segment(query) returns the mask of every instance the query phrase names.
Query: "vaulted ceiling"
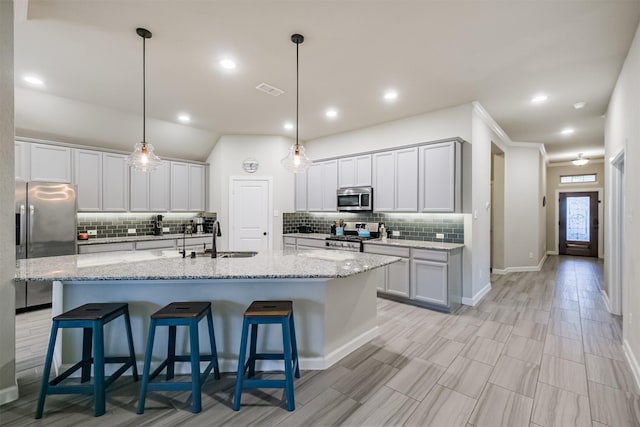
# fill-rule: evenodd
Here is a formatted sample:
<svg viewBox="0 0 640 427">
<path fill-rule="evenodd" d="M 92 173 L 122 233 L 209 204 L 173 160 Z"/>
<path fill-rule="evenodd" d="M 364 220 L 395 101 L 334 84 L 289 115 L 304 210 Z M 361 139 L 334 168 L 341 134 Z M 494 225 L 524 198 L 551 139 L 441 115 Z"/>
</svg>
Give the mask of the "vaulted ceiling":
<svg viewBox="0 0 640 427">
<path fill-rule="evenodd" d="M 154 35 L 147 43 L 147 114 L 149 118 L 178 124 L 177 115 L 185 111 L 192 117 L 189 126 L 205 135 L 195 148 L 198 153 L 209 153 L 220 134 L 294 135 L 282 125 L 295 119 L 295 46 L 289 37 L 297 31 L 306 37 L 300 48 L 300 139 L 308 140 L 478 100 L 514 141 L 544 143 L 551 159 L 562 160 L 583 152 L 593 156 L 603 154 L 604 114 L 613 87 L 640 20 L 640 0 L 553 1 L 383 1 L 239 0 L 235 1 L 103 0 L 87 1 L 53 0 L 17 0 L 15 35 L 16 101 L 34 91 L 135 115 L 141 115 L 142 43 L 134 28 L 147 27 Z M 285 92 L 276 98 L 255 89 L 263 81 Z M 21 79 L 30 72 L 46 81 L 36 89 Z M 222 58 L 232 58 L 238 66 L 232 71 L 218 65 Z M 388 88 L 398 92 L 397 100 L 387 103 L 382 96 Z M 540 92 L 549 96 L 547 101 L 536 106 L 529 101 Z M 324 113 L 329 106 L 338 109 L 338 117 L 329 120 Z M 576 130 L 571 136 L 560 134 L 567 126 Z M 574 109 L 575 102 L 587 102 L 583 109 Z M 158 143 L 158 151 L 169 150 Z M 15 124 L 21 129 L 21 115 Z"/>
</svg>

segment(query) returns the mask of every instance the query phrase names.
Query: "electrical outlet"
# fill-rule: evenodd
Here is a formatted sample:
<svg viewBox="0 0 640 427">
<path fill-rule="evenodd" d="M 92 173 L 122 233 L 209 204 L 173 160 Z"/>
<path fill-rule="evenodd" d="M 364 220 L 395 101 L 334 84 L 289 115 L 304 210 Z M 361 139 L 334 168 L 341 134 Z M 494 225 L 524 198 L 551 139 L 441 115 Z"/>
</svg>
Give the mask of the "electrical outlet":
<svg viewBox="0 0 640 427">
<path fill-rule="evenodd" d="M 399 237 L 400 235 L 400 231 L 392 231 L 392 236 L 395 237 Z"/>
<path fill-rule="evenodd" d="M 136 234 L 136 230 L 135 228 L 132 228 L 128 229 L 128 234 Z"/>
<path fill-rule="evenodd" d="M 444 239 L 444 233 L 436 233 L 436 239 Z"/>
<path fill-rule="evenodd" d="M 91 236 L 97 236 L 97 230 L 95 229 L 91 229 L 93 230 L 87 230 L 88 235 Z"/>
<path fill-rule="evenodd" d="M 170 228 L 168 227 L 163 227 L 162 231 L 165 232 L 170 232 Z"/>
</svg>

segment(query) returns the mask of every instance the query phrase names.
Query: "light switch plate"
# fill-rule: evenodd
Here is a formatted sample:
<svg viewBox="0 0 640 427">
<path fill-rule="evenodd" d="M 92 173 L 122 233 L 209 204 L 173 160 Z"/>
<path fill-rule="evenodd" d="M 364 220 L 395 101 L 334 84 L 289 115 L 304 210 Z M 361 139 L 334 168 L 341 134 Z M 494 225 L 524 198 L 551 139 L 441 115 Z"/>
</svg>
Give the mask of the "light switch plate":
<svg viewBox="0 0 640 427">
<path fill-rule="evenodd" d="M 436 238 L 439 239 L 444 239 L 444 234 L 442 233 L 436 233 Z"/>
<path fill-rule="evenodd" d="M 87 230 L 88 235 L 91 236 L 97 236 L 97 230 L 95 229 L 91 229 L 93 230 Z"/>
<path fill-rule="evenodd" d="M 136 230 L 135 228 L 132 228 L 128 229 L 128 234 L 136 234 Z"/>
<path fill-rule="evenodd" d="M 168 227 L 163 227 L 162 231 L 165 232 L 170 232 L 170 228 Z"/>
</svg>

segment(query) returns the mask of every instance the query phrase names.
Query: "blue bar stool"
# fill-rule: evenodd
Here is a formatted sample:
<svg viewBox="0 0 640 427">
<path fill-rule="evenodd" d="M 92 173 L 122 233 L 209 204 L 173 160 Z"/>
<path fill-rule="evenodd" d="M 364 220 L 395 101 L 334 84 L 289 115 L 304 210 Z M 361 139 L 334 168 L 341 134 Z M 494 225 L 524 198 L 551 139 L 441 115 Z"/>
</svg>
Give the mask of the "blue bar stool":
<svg viewBox="0 0 640 427">
<path fill-rule="evenodd" d="M 53 322 L 43 375 L 42 384 L 36 411 L 36 419 L 41 419 L 47 394 L 94 394 L 94 416 L 102 416 L 105 412 L 105 390 L 128 369 L 132 368 L 134 381 L 138 381 L 138 376 L 131 330 L 130 318 L 127 303 L 89 303 L 61 314 L 53 318 Z M 83 339 L 82 360 L 71 367 L 51 381 L 49 379 L 57 333 L 60 328 L 83 328 Z M 104 324 L 124 315 L 126 333 L 128 342 L 129 356 L 119 357 L 104 357 Z M 81 383 L 72 385 L 57 385 L 79 369 L 81 369 Z M 122 365 L 118 370 L 105 380 L 105 367 L 106 363 L 118 363 Z M 94 367 L 94 380 L 92 384 L 83 384 L 90 381 L 92 363 Z"/>
<path fill-rule="evenodd" d="M 299 364 L 292 304 L 292 301 L 253 301 L 244 314 L 242 336 L 238 364 L 237 376 L 233 409 L 237 412 L 240 408 L 242 390 L 250 388 L 283 388 L 285 391 L 288 411 L 293 411 L 295 407 L 293 377 L 300 378 Z M 256 353 L 256 343 L 259 324 L 281 324 L 283 337 L 283 353 Z M 268 380 L 254 379 L 256 360 L 283 360 L 285 379 L 272 379 Z M 245 364 L 249 326 L 251 326 L 251 337 L 249 357 Z M 248 374 L 246 379 L 244 374 L 248 369 Z"/>
<path fill-rule="evenodd" d="M 214 378 L 220 379 L 211 307 L 211 302 L 173 302 L 151 315 L 148 339 L 145 356 L 145 361 L 138 408 L 138 414 L 144 413 L 145 402 L 147 391 L 173 391 L 192 390 L 192 413 L 199 413 L 201 409 L 201 387 L 212 369 L 214 370 Z M 153 373 L 149 374 L 154 341 L 156 326 L 169 326 L 169 332 L 167 357 Z M 188 326 L 190 339 L 190 355 L 175 355 L 176 331 L 176 326 Z M 207 355 L 200 355 L 199 345 L 198 322 L 206 316 L 207 320 L 211 354 Z M 191 361 L 191 382 L 168 382 L 174 378 L 175 361 L 183 362 Z M 166 368 L 167 369 L 166 378 L 167 382 L 150 382 Z M 200 373 L 200 361 L 210 361 L 204 372 Z"/>
</svg>

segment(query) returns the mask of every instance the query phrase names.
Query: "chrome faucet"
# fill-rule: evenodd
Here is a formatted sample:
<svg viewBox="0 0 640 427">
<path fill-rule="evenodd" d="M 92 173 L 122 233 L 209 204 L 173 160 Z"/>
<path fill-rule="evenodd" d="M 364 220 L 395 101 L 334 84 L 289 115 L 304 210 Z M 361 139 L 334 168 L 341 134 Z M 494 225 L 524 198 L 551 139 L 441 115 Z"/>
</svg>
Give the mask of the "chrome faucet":
<svg viewBox="0 0 640 427">
<path fill-rule="evenodd" d="M 211 251 L 211 258 L 217 258 L 217 256 L 216 237 L 221 237 L 221 233 L 220 224 L 218 220 L 216 219 L 213 224 L 212 246 Z"/>
</svg>

